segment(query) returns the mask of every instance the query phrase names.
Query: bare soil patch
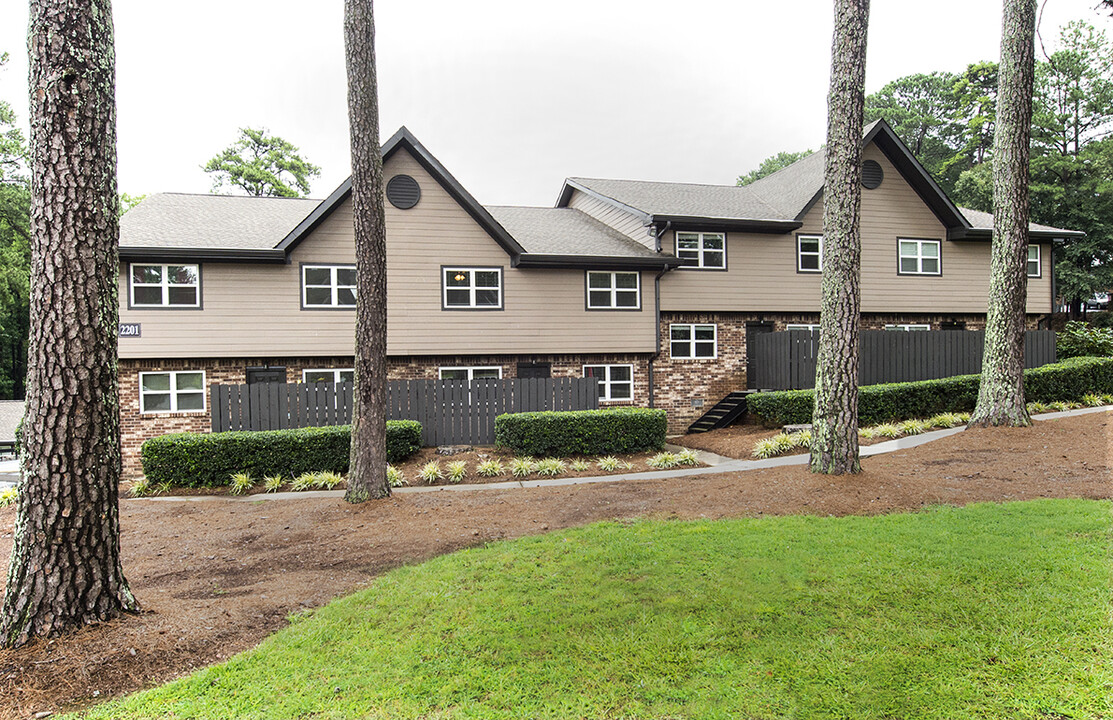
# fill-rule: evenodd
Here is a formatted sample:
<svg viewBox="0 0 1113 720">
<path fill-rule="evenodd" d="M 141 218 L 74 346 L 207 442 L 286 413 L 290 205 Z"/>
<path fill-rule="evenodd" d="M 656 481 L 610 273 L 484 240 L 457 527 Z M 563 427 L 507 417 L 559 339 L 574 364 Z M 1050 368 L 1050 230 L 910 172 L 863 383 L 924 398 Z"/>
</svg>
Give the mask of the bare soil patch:
<svg viewBox="0 0 1113 720">
<path fill-rule="evenodd" d="M 752 459 L 753 446 L 758 442 L 775 436 L 782 432 L 780 428 L 768 428 L 758 425 L 734 425 L 728 427 L 701 433 L 690 434 L 668 439 L 671 443 L 689 448 L 703 450 L 727 457 L 739 459 Z"/>
<path fill-rule="evenodd" d="M 0 719 L 30 718 L 34 713 L 78 707 L 165 681 L 248 648 L 287 623 L 287 615 L 318 606 L 367 584 L 385 570 L 465 547 L 607 519 L 616 520 L 647 516 L 684 519 L 804 513 L 822 515 L 871 514 L 915 510 L 927 505 L 1032 499 L 1046 497 L 1113 498 L 1113 413 L 1100 413 L 1038 423 L 1030 429 L 1003 428 L 969 431 L 919 447 L 865 459 L 862 475 L 837 477 L 811 475 L 801 466 L 673 479 L 498 491 L 415 493 L 353 507 L 333 498 L 176 500 L 127 499 L 121 502 L 122 548 L 125 570 L 144 612 L 51 641 L 41 641 L 16 651 L 0 651 Z M 0 509 L 0 571 L 5 577 L 15 516 L 13 508 Z"/>
</svg>

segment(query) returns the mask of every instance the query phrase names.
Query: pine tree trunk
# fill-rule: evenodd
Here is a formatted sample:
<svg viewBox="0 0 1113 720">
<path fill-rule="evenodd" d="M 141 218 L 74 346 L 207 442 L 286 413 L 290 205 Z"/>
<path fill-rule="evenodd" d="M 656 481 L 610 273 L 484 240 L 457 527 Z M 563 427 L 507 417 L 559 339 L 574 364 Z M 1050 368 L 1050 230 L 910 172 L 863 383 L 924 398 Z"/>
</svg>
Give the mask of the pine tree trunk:
<svg viewBox="0 0 1113 720">
<path fill-rule="evenodd" d="M 829 99 L 824 194 L 824 232 L 820 343 L 818 348 L 810 470 L 818 473 L 839 474 L 860 472 L 858 436 L 858 379 L 860 307 L 860 219 L 864 89 L 869 0 L 836 0 Z"/>
<path fill-rule="evenodd" d="M 1029 149 L 1032 115 L 1032 97 L 1034 77 L 1034 37 L 1036 0 L 1005 0 L 993 162 L 994 186 L 994 224 L 989 295 L 982 374 L 977 405 L 969 423 L 971 427 L 996 425 L 1025 426 L 1032 424 L 1026 409 L 1023 382 L 1027 280 L 1026 276 L 1029 210 Z"/>
<path fill-rule="evenodd" d="M 36 636 L 54 636 L 72 627 L 110 619 L 123 611 L 139 610 L 122 572 L 119 554 L 118 488 L 121 466 L 117 373 L 118 263 L 113 31 L 109 1 L 39 0 L 31 4 L 29 45 L 31 57 L 31 313 L 27 405 L 23 436 L 25 470 L 20 489 L 14 541 L 0 626 L 0 645 L 17 646 Z"/>
<path fill-rule="evenodd" d="M 357 272 L 357 311 L 355 361 L 356 388 L 352 427 L 350 471 L 345 499 L 350 503 L 385 497 L 391 493 L 386 474 L 386 406 L 387 402 L 386 365 L 387 308 L 386 295 L 386 237 L 383 198 L 383 175 L 379 131 L 372 0 L 345 0 L 345 34 L 352 172 L 352 192 Z"/>
</svg>

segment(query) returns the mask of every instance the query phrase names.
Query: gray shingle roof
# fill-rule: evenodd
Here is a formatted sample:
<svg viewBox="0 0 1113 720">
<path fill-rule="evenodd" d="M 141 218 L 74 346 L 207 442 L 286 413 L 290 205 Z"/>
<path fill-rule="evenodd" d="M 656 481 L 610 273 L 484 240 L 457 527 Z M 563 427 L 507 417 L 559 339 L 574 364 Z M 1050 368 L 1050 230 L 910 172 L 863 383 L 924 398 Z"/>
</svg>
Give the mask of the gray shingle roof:
<svg viewBox="0 0 1113 720">
<path fill-rule="evenodd" d="M 711 185 L 646 181 L 618 180 L 573 177 L 568 179 L 593 191 L 650 215 L 667 216 L 683 216 L 731 219 L 765 219 L 778 220 L 791 219 L 754 192 L 750 186 Z"/>
<path fill-rule="evenodd" d="M 960 207 L 959 209 L 971 224 L 973 228 L 981 229 L 992 230 L 993 226 L 993 214 L 968 208 Z M 1069 232 L 1062 229 L 1034 223 L 1029 223 L 1029 230 L 1033 232 L 1044 232 L 1048 233 Z"/>
<path fill-rule="evenodd" d="M 529 253 L 552 255 L 645 258 L 657 258 L 657 254 L 648 248 L 578 210 L 570 208 L 549 208 L 502 206 L 485 206 L 488 211 L 518 242 Z"/>
<path fill-rule="evenodd" d="M 272 249 L 304 218 L 319 204 L 320 200 L 297 198 L 280 198 L 168 193 L 152 194 L 121 217 L 120 246 L 142 248 L 233 249 Z"/>
</svg>

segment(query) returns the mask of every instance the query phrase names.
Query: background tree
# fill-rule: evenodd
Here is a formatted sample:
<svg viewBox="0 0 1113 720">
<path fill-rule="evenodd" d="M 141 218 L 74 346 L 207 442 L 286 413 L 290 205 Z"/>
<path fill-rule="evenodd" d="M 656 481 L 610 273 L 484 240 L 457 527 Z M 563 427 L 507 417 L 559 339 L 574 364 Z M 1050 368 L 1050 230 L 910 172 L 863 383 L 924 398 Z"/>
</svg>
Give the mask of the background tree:
<svg viewBox="0 0 1113 720">
<path fill-rule="evenodd" d="M 797 152 L 782 151 L 763 160 L 757 168 L 748 173 L 738 176 L 736 186 L 744 186 L 786 167 L 812 154 L 813 150 L 808 149 Z"/>
<path fill-rule="evenodd" d="M 121 461 L 117 375 L 118 273 L 118 214 L 113 32 L 109 0 L 35 0 L 31 3 L 29 36 L 31 103 L 31 320 L 27 407 L 23 435 L 24 468 L 0 631 L 0 645 L 11 646 L 139 609 L 122 572 L 119 551 L 118 488 Z"/>
<path fill-rule="evenodd" d="M 28 157 L 26 142 L 16 122 L 15 115 L 7 101 L 0 101 L 0 399 L 19 399 L 24 398 L 29 320 L 29 291 L 30 255 L 29 216 L 30 190 L 26 169 Z M 7 63 L 7 53 L 0 55 L 0 67 Z"/>
<path fill-rule="evenodd" d="M 345 0 L 345 37 L 352 172 L 352 187 L 357 283 L 357 315 L 355 345 L 355 398 L 352 423 L 349 478 L 345 498 L 349 503 L 390 496 L 391 491 L 386 475 L 386 347 L 387 325 L 386 280 L 386 239 L 374 41 L 373 0 Z"/>
<path fill-rule="evenodd" d="M 319 176 L 320 169 L 300 156 L 298 148 L 280 137 L 267 134 L 267 129 L 240 128 L 240 136 L 233 144 L 211 159 L 202 167 L 204 171 L 215 175 L 213 192 L 226 187 L 242 189 L 247 195 L 259 197 L 307 197 L 310 191 L 309 179 Z"/>
<path fill-rule="evenodd" d="M 1029 163 L 1033 101 L 1036 0 L 1005 0 L 1002 27 L 1001 57 L 993 157 L 994 195 L 994 224 L 991 255 L 991 275 L 981 381 L 977 404 L 970 421 L 971 426 L 1005 425 L 1026 426 L 1031 424 L 1025 403 L 1023 381 L 1027 286 L 1026 266 L 1029 235 Z"/>
<path fill-rule="evenodd" d="M 818 350 L 810 469 L 816 473 L 840 474 L 860 472 L 858 437 L 858 377 L 860 306 L 860 219 L 864 89 L 869 0 L 836 0 L 824 181 L 824 258 L 819 346 Z"/>
</svg>

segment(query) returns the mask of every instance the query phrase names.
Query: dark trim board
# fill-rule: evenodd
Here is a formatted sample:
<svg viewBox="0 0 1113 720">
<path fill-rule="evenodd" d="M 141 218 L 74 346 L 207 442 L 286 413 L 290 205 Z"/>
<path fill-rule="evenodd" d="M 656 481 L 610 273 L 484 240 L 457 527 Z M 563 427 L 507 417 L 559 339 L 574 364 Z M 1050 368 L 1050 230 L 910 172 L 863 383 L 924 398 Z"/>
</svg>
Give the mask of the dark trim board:
<svg viewBox="0 0 1113 720">
<path fill-rule="evenodd" d="M 557 268 L 591 270 L 651 270 L 656 271 L 677 267 L 681 264 L 679 258 L 664 255 L 653 257 L 621 257 L 541 254 L 537 253 L 525 253 L 514 259 L 511 266 L 518 268 Z"/>
<path fill-rule="evenodd" d="M 287 260 L 285 253 L 276 250 L 258 249 L 229 249 L 213 248 L 199 249 L 189 248 L 151 248 L 131 246 L 120 246 L 119 251 L 119 259 L 124 262 L 152 263 L 193 263 L 210 262 L 284 264 Z"/>
</svg>

